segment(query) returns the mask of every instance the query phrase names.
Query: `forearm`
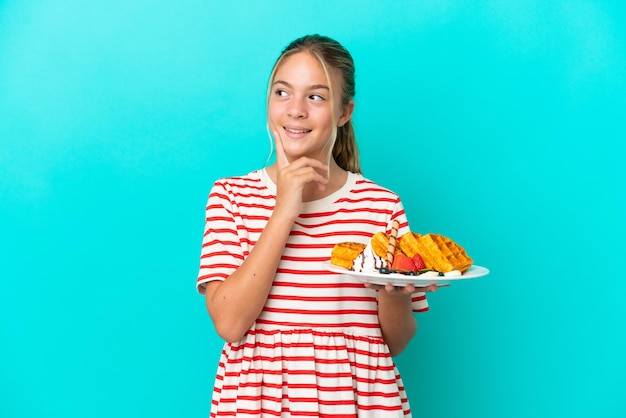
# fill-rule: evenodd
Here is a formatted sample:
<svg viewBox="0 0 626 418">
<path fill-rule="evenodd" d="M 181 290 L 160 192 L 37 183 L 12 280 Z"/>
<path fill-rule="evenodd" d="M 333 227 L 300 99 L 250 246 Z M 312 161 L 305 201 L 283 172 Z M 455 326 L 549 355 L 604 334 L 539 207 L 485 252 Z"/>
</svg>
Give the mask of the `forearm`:
<svg viewBox="0 0 626 418">
<path fill-rule="evenodd" d="M 378 313 L 380 323 L 383 336 L 393 357 L 400 354 L 406 347 L 417 331 L 417 322 L 412 311 L 411 295 L 398 292 L 389 293 L 382 288 L 379 292 Z"/>
<path fill-rule="evenodd" d="M 271 217 L 251 252 L 241 266 L 223 282 L 212 282 L 207 286 L 206 297 L 207 308 L 219 335 L 227 341 L 238 341 L 257 318 L 262 311 L 273 283 L 278 265 L 292 226 L 292 222 L 278 215 Z"/>
</svg>

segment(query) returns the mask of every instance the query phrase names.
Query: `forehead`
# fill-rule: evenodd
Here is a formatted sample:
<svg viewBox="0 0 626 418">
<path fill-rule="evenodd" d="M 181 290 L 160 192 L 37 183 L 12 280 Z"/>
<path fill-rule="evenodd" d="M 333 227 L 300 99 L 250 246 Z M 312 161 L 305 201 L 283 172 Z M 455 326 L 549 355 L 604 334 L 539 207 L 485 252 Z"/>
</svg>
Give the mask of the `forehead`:
<svg viewBox="0 0 626 418">
<path fill-rule="evenodd" d="M 323 67 L 318 58 L 309 52 L 302 51 L 283 58 L 276 70 L 273 81 L 284 81 L 291 84 L 297 81 L 300 84 L 321 85 L 327 85 L 331 82 L 334 83 L 336 77 L 332 69 L 327 66 L 331 80 L 328 80 Z"/>
</svg>

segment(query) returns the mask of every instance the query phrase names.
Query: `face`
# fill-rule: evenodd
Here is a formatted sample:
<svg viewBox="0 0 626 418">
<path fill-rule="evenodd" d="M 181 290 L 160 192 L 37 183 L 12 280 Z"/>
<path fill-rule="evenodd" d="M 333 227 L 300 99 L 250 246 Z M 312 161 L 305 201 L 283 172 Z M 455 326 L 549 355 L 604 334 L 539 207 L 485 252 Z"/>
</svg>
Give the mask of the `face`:
<svg viewBox="0 0 626 418">
<path fill-rule="evenodd" d="M 341 109 L 340 85 L 337 81 L 338 77 L 329 69 L 333 84 L 335 109 L 331 108 L 330 86 L 323 69 L 317 58 L 307 52 L 300 52 L 286 58 L 276 70 L 271 88 L 268 110 L 268 119 L 271 131 L 278 130 L 287 158 L 292 161 L 302 156 L 315 158 L 325 162 L 332 149 L 331 139 L 334 123 L 341 127 L 349 120 L 352 110 L 352 104 Z M 336 119 L 333 123 L 333 112 Z"/>
</svg>

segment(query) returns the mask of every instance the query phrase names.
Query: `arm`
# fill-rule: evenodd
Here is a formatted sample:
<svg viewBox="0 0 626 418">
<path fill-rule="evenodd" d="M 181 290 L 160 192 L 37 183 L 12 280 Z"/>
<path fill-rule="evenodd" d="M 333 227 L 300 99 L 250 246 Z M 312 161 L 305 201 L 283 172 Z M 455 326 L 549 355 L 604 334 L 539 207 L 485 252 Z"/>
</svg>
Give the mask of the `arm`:
<svg viewBox="0 0 626 418">
<path fill-rule="evenodd" d="M 316 160 L 303 157 L 291 163 L 288 162 L 282 146 L 282 142 L 275 131 L 277 159 L 276 163 L 277 173 L 277 189 L 276 204 L 267 224 L 247 258 L 243 262 L 226 280 L 209 282 L 205 291 L 206 306 L 218 334 L 227 341 L 233 342 L 239 340 L 256 320 L 262 311 L 272 286 L 281 257 L 292 227 L 300 212 L 303 189 L 308 183 L 316 183 L 323 188 L 328 180 L 319 172 L 325 172 L 328 166 Z"/>
<path fill-rule="evenodd" d="M 389 348 L 392 356 L 396 356 L 404 350 L 417 331 L 417 321 L 412 311 L 411 294 L 402 291 L 394 289 L 390 291 L 381 289 L 378 293 L 378 314 L 383 337 Z"/>
<path fill-rule="evenodd" d="M 366 283 L 366 287 L 374 289 L 378 291 L 378 315 L 383 337 L 388 346 L 392 356 L 397 356 L 404 350 L 417 331 L 417 322 L 412 310 L 412 294 L 416 292 L 434 292 L 438 290 L 440 286 L 434 285 L 417 288 L 413 285 L 409 285 L 403 288 L 388 284 L 384 286 Z"/>
<path fill-rule="evenodd" d="M 276 270 L 292 226 L 292 221 L 281 216 L 275 212 L 270 218 L 267 225 L 253 249 L 239 268 L 224 281 L 215 281 L 208 283 L 205 293 L 207 310 L 212 319 L 217 332 L 224 340 L 232 342 L 238 341 L 261 313 L 272 285 Z"/>
</svg>

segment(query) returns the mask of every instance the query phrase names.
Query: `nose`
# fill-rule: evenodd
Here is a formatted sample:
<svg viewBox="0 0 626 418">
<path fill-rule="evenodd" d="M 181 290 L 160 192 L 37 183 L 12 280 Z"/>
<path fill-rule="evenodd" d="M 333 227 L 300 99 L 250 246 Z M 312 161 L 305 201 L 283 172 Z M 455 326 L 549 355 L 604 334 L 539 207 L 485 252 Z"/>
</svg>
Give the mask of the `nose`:
<svg viewBox="0 0 626 418">
<path fill-rule="evenodd" d="M 295 98 L 290 101 L 290 105 L 287 112 L 289 117 L 296 119 L 301 119 L 306 117 L 306 108 L 303 100 L 297 99 Z"/>
</svg>

